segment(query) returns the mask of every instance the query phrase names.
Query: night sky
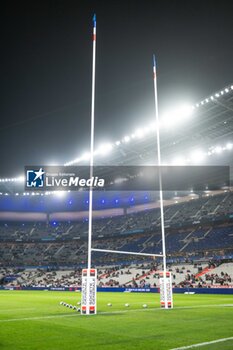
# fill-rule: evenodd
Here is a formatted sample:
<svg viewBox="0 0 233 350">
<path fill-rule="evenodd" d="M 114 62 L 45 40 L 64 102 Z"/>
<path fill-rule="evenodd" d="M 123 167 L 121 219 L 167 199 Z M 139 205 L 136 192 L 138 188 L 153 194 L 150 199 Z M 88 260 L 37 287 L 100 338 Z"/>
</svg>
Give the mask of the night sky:
<svg viewBox="0 0 233 350">
<path fill-rule="evenodd" d="M 92 41 L 92 17 L 95 12 L 97 16 L 96 106 L 96 147 L 102 142 L 114 141 L 153 118 L 153 103 L 152 54 L 155 53 L 157 58 L 159 103 L 160 112 L 181 102 L 194 103 L 233 82 L 233 52 L 232 45 L 233 23 L 232 19 L 233 1 L 151 1 L 110 0 L 54 1 L 5 1 L 1 6 L 0 22 L 1 26 L 1 95 L 0 114 L 1 118 L 0 133 L 0 177 L 21 175 L 25 165 L 36 164 L 64 163 L 77 157 L 89 149 L 91 93 Z"/>
</svg>

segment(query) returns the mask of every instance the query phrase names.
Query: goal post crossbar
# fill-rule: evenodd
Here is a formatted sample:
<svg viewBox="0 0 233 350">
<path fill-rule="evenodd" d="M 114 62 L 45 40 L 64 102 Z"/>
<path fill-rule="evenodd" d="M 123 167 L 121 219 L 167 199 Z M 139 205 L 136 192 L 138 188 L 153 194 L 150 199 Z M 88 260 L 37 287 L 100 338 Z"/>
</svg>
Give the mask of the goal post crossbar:
<svg viewBox="0 0 233 350">
<path fill-rule="evenodd" d="M 113 250 L 103 249 L 91 248 L 91 251 L 101 252 L 112 253 L 120 254 L 135 255 L 145 256 L 158 257 L 163 257 L 163 255 L 161 254 L 155 254 L 145 253 L 135 252 L 123 251 Z"/>
</svg>

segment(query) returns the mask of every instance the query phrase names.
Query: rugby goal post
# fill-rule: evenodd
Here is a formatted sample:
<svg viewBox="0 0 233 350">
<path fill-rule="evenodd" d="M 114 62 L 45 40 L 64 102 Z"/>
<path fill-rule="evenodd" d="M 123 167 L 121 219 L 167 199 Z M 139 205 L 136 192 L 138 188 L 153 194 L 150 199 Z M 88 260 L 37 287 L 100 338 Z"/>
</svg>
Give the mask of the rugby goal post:
<svg viewBox="0 0 233 350">
<path fill-rule="evenodd" d="M 97 289 L 97 270 L 91 268 L 91 255 L 92 251 L 122 254 L 126 254 L 146 256 L 157 257 L 162 257 L 163 261 L 163 267 L 162 278 L 160 278 L 160 294 L 162 290 L 162 297 L 163 303 L 160 305 L 166 309 L 173 307 L 172 296 L 172 289 L 168 290 L 167 287 L 172 288 L 171 279 L 171 275 L 170 278 L 169 283 L 167 283 L 166 259 L 165 238 L 163 203 L 162 176 L 160 167 L 161 165 L 160 142 L 158 109 L 157 90 L 157 80 L 155 56 L 153 54 L 153 66 L 154 88 L 155 113 L 156 121 L 157 149 L 158 167 L 160 195 L 161 226 L 162 236 L 162 254 L 152 254 L 136 252 L 117 251 L 104 249 L 96 249 L 92 248 L 92 228 L 93 194 L 93 188 L 90 186 L 89 193 L 89 214 L 88 237 L 88 267 L 82 271 L 82 292 L 81 313 L 87 315 L 97 313 L 96 297 Z M 90 150 L 90 178 L 93 177 L 94 153 L 94 120 L 95 98 L 95 73 L 96 51 L 96 15 L 93 16 L 93 50 L 92 73 L 92 91 L 91 114 L 91 127 Z"/>
</svg>

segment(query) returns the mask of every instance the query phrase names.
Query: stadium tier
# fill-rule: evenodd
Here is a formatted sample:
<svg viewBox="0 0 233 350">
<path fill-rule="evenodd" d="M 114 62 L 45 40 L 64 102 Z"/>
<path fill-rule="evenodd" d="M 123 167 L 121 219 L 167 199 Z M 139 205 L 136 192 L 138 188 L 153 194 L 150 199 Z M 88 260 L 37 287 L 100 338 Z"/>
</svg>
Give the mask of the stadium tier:
<svg viewBox="0 0 233 350">
<path fill-rule="evenodd" d="M 166 244 L 168 258 L 185 258 L 190 257 L 194 259 L 200 257 L 216 258 L 231 257 L 233 250 L 233 212 L 232 208 L 233 192 L 223 192 L 216 195 L 207 196 L 194 199 L 181 198 L 181 203 L 165 206 Z M 50 220 L 50 216 L 45 213 L 47 221 L 43 222 L 20 221 L 0 221 L 0 266 L 74 266 L 78 267 L 85 266 L 87 257 L 87 239 L 88 223 L 85 216 L 78 221 L 60 221 Z M 93 221 L 93 248 L 157 254 L 161 252 L 162 248 L 160 228 L 160 213 L 159 208 L 147 209 L 147 204 L 124 208 L 125 215 L 110 216 L 107 209 L 99 211 L 101 215 Z M 130 262 L 136 261 L 134 256 L 115 255 L 104 253 L 93 252 L 93 261 L 95 265 L 101 265 Z M 36 199 L 27 197 L 27 203 Z M 60 212 L 51 214 L 54 219 Z M 133 207 L 135 212 L 131 213 Z"/>
<path fill-rule="evenodd" d="M 5 268 L 0 268 L 0 285 L 7 287 L 24 287 L 57 288 L 61 287 L 66 288 L 80 288 L 82 272 L 80 268 L 74 269 L 59 269 L 54 268 L 40 269 L 25 268 L 27 269 Z M 190 263 L 176 264 L 169 264 L 168 269 L 172 275 L 174 287 L 187 287 L 191 288 L 214 287 L 226 287 L 233 286 L 233 263 L 199 263 L 192 264 Z M 138 263 L 111 267 L 101 266 L 97 266 L 98 274 L 98 287 L 142 288 L 156 288 L 159 284 L 159 272 L 162 266 L 155 263 Z"/>
</svg>

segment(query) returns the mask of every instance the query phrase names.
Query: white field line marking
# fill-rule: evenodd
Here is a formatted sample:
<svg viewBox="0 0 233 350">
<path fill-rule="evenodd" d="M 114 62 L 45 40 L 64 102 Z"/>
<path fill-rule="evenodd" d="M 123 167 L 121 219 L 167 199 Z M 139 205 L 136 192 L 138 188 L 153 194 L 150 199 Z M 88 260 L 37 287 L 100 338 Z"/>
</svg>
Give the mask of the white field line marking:
<svg viewBox="0 0 233 350">
<path fill-rule="evenodd" d="M 10 319 L 6 319 L 0 320 L 0 323 L 11 322 L 19 321 L 38 320 L 48 319 L 59 318 L 67 317 L 82 316 L 83 315 L 76 313 L 71 314 L 52 315 L 42 316 L 29 317 Z M 145 308 L 142 308 L 138 309 L 116 310 L 107 312 L 107 311 L 97 313 L 100 315 L 105 315 L 105 314 L 109 315 L 114 314 L 118 314 L 130 312 L 134 312 L 143 311 L 143 312 L 148 311 L 161 311 L 165 309 L 159 308 L 151 308 L 143 309 Z M 177 307 L 175 309 L 171 309 L 167 312 L 171 312 L 172 310 L 183 309 L 201 308 L 204 307 L 233 307 L 233 304 L 214 304 L 212 305 L 191 306 Z M 95 315 L 91 315 L 89 316 L 93 316 Z"/>
<path fill-rule="evenodd" d="M 35 306 L 34 308 L 21 308 L 7 309 L 2 309 L 1 308 L 0 313 L 5 312 L 10 312 L 21 311 L 36 310 Z"/>
<path fill-rule="evenodd" d="M 183 350 L 190 349 L 198 347 L 200 347 L 212 344 L 223 342 L 231 340 L 233 340 L 233 337 L 228 337 L 230 338 L 224 338 L 211 341 L 207 342 L 199 343 L 200 344 L 195 344 L 187 346 L 180 347 L 178 348 L 174 348 L 170 350 Z"/>
<path fill-rule="evenodd" d="M 0 320 L 0 323 L 10 322 L 25 321 L 37 320 L 50 319 L 56 318 L 67 317 L 82 316 L 79 314 L 63 314 L 59 315 L 55 315 L 39 316 L 32 317 L 18 318 L 12 319 Z"/>
</svg>

